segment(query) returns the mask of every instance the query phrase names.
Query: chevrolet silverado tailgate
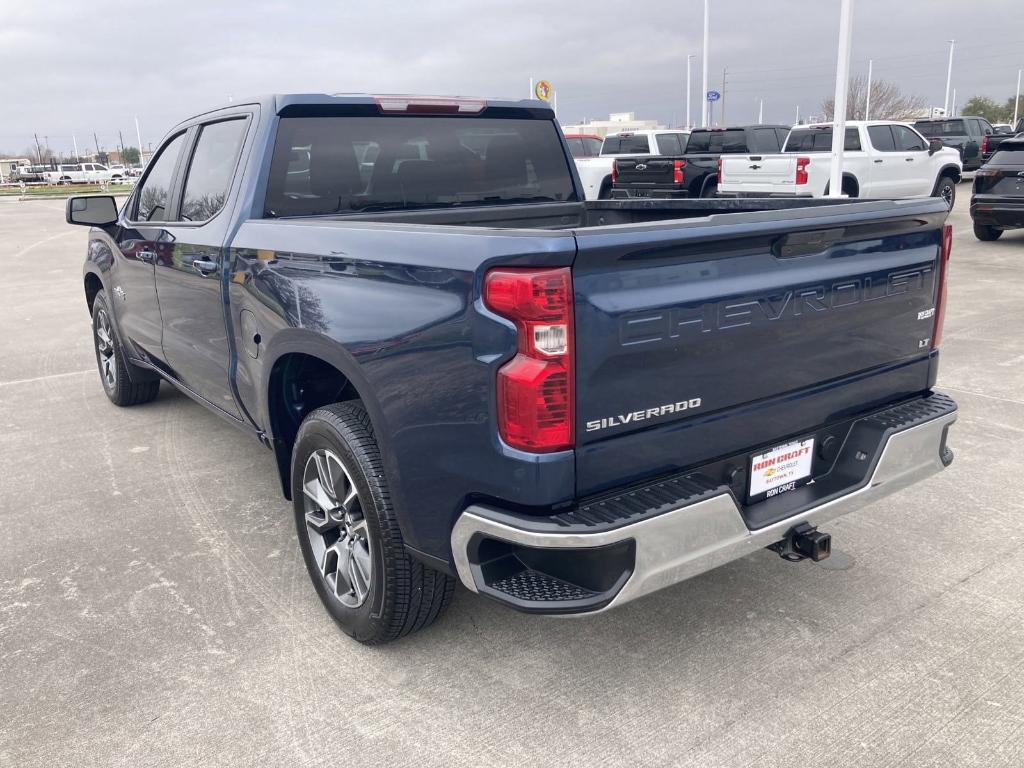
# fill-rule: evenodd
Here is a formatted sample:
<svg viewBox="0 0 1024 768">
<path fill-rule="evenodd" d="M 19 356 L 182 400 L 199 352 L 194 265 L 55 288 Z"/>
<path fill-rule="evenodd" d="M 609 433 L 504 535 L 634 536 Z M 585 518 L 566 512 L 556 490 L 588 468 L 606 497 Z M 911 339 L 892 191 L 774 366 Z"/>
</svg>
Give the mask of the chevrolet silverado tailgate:
<svg viewBox="0 0 1024 768">
<path fill-rule="evenodd" d="M 796 174 L 797 154 L 773 154 L 771 155 L 746 155 L 722 156 L 719 186 L 720 191 L 739 192 L 765 192 L 778 185 L 786 185 L 793 186 Z"/>
<path fill-rule="evenodd" d="M 578 229 L 578 254 L 573 267 L 576 339 L 577 485 L 581 494 L 688 468 L 700 462 L 800 434 L 804 430 L 924 391 L 930 386 L 942 226 L 948 213 L 942 200 L 923 199 L 716 215 L 688 221 Z"/>
<path fill-rule="evenodd" d="M 632 184 L 669 186 L 673 184 L 675 164 L 673 158 L 647 157 L 639 158 L 619 158 L 615 160 L 616 174 L 616 182 L 620 184 L 628 183 Z"/>
</svg>

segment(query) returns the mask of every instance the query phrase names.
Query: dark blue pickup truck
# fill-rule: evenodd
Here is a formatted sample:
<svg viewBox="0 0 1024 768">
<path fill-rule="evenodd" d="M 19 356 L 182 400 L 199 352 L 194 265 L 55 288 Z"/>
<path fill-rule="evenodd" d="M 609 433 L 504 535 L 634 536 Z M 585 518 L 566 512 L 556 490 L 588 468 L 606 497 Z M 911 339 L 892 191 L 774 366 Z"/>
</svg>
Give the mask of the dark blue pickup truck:
<svg viewBox="0 0 1024 768">
<path fill-rule="evenodd" d="M 831 539 L 816 526 L 940 471 L 953 459 L 946 443 L 957 405 L 934 389 L 951 237 L 943 200 L 585 200 L 568 148 L 551 110 L 539 102 L 399 97 L 288 95 L 240 103 L 193 117 L 172 130 L 121 210 L 110 196 L 70 198 L 66 220 L 91 227 L 83 280 L 102 385 L 116 406 L 152 401 L 165 380 L 273 450 L 284 495 L 292 500 L 302 553 L 319 597 L 343 629 L 361 642 L 381 643 L 430 624 L 449 603 L 456 584 L 522 611 L 566 615 L 609 609 L 767 546 L 789 560 L 827 557 Z"/>
</svg>

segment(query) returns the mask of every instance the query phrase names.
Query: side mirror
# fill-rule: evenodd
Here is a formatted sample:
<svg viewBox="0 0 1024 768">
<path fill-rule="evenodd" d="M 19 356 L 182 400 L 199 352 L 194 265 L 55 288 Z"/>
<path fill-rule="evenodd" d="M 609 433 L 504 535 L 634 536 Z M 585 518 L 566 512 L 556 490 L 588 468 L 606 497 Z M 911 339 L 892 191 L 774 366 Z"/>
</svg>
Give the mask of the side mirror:
<svg viewBox="0 0 1024 768">
<path fill-rule="evenodd" d="M 113 196 L 77 196 L 68 198 L 66 205 L 66 221 L 70 224 L 101 227 L 116 223 L 118 215 L 117 206 Z"/>
<path fill-rule="evenodd" d="M 944 148 L 944 146 L 941 140 L 937 138 L 931 138 L 928 143 L 928 151 L 929 155 L 933 155 Z"/>
</svg>

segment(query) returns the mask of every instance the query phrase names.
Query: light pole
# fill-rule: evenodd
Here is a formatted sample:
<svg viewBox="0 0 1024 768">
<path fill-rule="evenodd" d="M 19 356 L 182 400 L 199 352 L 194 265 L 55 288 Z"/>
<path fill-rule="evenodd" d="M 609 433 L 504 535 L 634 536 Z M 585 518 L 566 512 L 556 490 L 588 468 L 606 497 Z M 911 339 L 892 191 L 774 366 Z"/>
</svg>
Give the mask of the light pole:
<svg viewBox="0 0 1024 768">
<path fill-rule="evenodd" d="M 764 102 L 763 98 L 759 99 L 758 123 L 759 125 L 763 124 L 763 110 Z"/>
<path fill-rule="evenodd" d="M 870 112 L 871 92 L 873 68 L 873 60 L 869 60 L 866 95 L 865 112 L 864 117 L 865 121 L 870 119 Z"/>
<path fill-rule="evenodd" d="M 686 128 L 692 128 L 691 117 L 691 60 L 696 56 L 693 54 L 687 54 L 687 76 L 686 99 Z"/>
<path fill-rule="evenodd" d="M 707 99 L 708 87 L 709 47 L 710 17 L 710 0 L 704 0 L 703 46 L 702 49 L 702 92 L 701 96 L 702 106 L 702 127 L 707 128 L 709 125 L 709 103 Z"/>
<path fill-rule="evenodd" d="M 842 197 L 842 173 L 843 155 L 845 146 L 846 118 L 849 84 L 850 58 L 852 43 L 853 0 L 842 0 L 838 47 L 833 123 L 831 172 L 829 186 L 829 197 L 836 198 Z"/>
<path fill-rule="evenodd" d="M 951 104 L 950 117 L 956 117 L 956 105 L 957 103 L 956 88 L 953 88 L 952 93 L 952 99 Z"/>
<path fill-rule="evenodd" d="M 1015 102 L 1013 124 L 1012 128 L 1016 131 L 1018 120 L 1021 85 L 1021 77 L 1024 70 L 1018 69 L 1017 87 L 1015 97 Z"/>
<path fill-rule="evenodd" d="M 949 111 L 950 101 L 951 79 L 955 44 L 955 40 L 948 40 L 950 44 L 946 86 L 944 104 L 944 110 L 947 115 Z"/>
<path fill-rule="evenodd" d="M 139 151 L 138 164 L 140 168 L 143 167 L 143 159 L 142 155 L 143 151 L 143 146 L 141 136 L 141 134 L 138 117 L 136 115 L 134 119 L 137 135 L 137 139 L 139 147 Z"/>
</svg>

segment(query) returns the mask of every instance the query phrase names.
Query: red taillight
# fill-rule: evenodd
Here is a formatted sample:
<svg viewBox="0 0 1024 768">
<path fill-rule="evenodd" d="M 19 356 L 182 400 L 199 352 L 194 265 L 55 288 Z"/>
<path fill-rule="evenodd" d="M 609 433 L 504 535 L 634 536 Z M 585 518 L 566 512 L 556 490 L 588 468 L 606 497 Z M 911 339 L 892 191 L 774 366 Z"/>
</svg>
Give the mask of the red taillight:
<svg viewBox="0 0 1024 768">
<path fill-rule="evenodd" d="M 685 176 L 684 170 L 686 165 L 686 161 L 681 159 L 673 160 L 673 184 L 683 184 Z"/>
<path fill-rule="evenodd" d="M 932 348 L 937 349 L 940 342 L 943 328 L 946 305 L 947 293 L 948 265 L 951 253 L 953 234 L 952 225 L 947 223 L 943 225 L 938 270 L 938 287 L 935 310 L 935 323 L 932 338 Z"/>
<path fill-rule="evenodd" d="M 617 168 L 617 160 L 613 160 L 612 164 L 611 173 L 611 179 L 612 183 L 616 183 L 618 173 Z"/>
<path fill-rule="evenodd" d="M 984 136 L 982 140 L 981 147 L 981 151 L 983 154 L 988 152 L 990 143 L 989 136 Z"/>
<path fill-rule="evenodd" d="M 796 161 L 796 168 L 795 185 L 805 185 L 809 181 L 807 168 L 810 163 L 810 158 L 804 157 L 798 157 Z"/>
<path fill-rule="evenodd" d="M 571 449 L 574 444 L 574 373 L 572 280 L 570 268 L 527 269 L 521 268 L 499 268 L 488 272 L 484 284 L 484 302 L 493 312 L 514 321 L 518 334 L 518 354 L 499 369 L 497 375 L 497 413 L 499 433 L 508 445 L 522 450 L 541 453 Z"/>
<path fill-rule="evenodd" d="M 723 180 L 723 159 L 720 155 L 717 161 L 717 180 L 718 184 L 721 184 Z"/>
</svg>

